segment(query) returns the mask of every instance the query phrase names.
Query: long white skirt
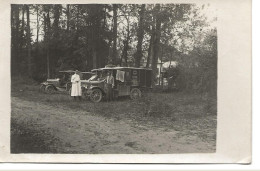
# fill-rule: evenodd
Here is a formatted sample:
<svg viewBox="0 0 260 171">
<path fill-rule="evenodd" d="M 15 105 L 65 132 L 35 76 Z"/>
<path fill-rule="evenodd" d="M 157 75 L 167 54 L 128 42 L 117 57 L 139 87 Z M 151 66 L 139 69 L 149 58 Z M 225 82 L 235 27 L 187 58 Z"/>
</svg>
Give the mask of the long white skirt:
<svg viewBox="0 0 260 171">
<path fill-rule="evenodd" d="M 81 83 L 79 82 L 75 83 L 72 83 L 71 94 L 71 96 L 82 96 Z"/>
</svg>

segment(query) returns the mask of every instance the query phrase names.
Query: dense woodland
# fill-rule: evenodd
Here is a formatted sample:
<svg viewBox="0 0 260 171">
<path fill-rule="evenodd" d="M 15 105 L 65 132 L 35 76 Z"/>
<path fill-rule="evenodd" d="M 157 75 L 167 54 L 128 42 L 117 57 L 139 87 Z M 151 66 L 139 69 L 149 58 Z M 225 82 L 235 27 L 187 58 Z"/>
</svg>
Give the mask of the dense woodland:
<svg viewBox="0 0 260 171">
<path fill-rule="evenodd" d="M 201 91 L 216 90 L 217 82 L 217 31 L 214 25 L 216 22 L 216 17 L 209 18 L 204 11 L 211 7 L 207 4 L 203 5 L 185 4 L 83 4 L 65 4 L 45 5 L 22 4 L 18 5 L 11 5 L 11 70 L 12 76 L 27 77 L 31 78 L 37 81 L 42 81 L 47 78 L 54 78 L 59 70 L 76 69 L 83 71 L 89 71 L 94 68 L 103 67 L 107 65 L 124 66 L 147 67 L 153 69 L 153 77 L 155 78 L 157 70 L 158 59 L 163 62 L 172 61 L 177 61 L 179 74 L 177 80 L 180 87 L 185 90 L 192 90 Z"/>
</svg>

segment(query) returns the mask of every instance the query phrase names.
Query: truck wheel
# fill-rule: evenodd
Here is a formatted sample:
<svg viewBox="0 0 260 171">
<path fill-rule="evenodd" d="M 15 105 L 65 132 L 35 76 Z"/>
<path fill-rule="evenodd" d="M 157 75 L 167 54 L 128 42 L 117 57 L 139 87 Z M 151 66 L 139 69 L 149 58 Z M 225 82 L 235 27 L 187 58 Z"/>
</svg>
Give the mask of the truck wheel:
<svg viewBox="0 0 260 171">
<path fill-rule="evenodd" d="M 52 94 L 55 90 L 53 86 L 51 85 L 47 85 L 49 86 L 46 86 L 45 90 L 48 94 Z"/>
<path fill-rule="evenodd" d="M 90 95 L 90 99 L 91 101 L 97 103 L 95 102 L 100 102 L 102 99 L 103 95 L 101 90 L 99 89 L 96 89 L 92 90 L 92 91 Z"/>
<path fill-rule="evenodd" d="M 142 94 L 141 90 L 137 88 L 133 88 L 130 93 L 130 97 L 133 101 L 134 100 L 141 98 Z"/>
</svg>

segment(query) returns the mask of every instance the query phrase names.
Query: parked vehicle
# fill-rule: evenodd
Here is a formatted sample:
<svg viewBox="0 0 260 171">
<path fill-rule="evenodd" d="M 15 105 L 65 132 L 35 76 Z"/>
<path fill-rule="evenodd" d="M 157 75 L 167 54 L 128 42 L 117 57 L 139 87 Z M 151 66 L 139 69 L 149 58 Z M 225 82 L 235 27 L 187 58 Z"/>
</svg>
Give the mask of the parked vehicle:
<svg viewBox="0 0 260 171">
<path fill-rule="evenodd" d="M 94 74 L 90 79 L 85 81 L 81 80 L 81 85 L 83 88 L 84 95 L 90 98 L 91 101 L 96 102 L 100 102 L 106 95 L 106 86 L 105 88 L 106 81 L 106 77 L 108 72 L 112 73 L 113 76 L 115 80 L 115 85 L 113 89 L 113 94 L 114 98 L 116 98 L 122 96 L 128 96 L 132 99 L 137 99 L 141 97 L 143 92 L 148 91 L 146 90 L 151 89 L 152 84 L 150 83 L 152 82 L 151 78 L 152 70 L 150 69 L 145 68 L 123 67 L 114 67 L 110 68 L 105 68 L 93 69 L 92 72 Z"/>
<path fill-rule="evenodd" d="M 47 79 L 45 82 L 41 83 L 40 90 L 42 92 L 46 92 L 50 94 L 56 91 L 65 91 L 69 92 L 71 88 L 71 76 L 76 72 L 72 70 L 68 70 L 66 71 L 60 71 L 58 75 L 58 78 L 52 79 Z M 82 79 L 88 79 L 92 73 L 90 72 L 80 72 L 80 75 Z"/>
</svg>

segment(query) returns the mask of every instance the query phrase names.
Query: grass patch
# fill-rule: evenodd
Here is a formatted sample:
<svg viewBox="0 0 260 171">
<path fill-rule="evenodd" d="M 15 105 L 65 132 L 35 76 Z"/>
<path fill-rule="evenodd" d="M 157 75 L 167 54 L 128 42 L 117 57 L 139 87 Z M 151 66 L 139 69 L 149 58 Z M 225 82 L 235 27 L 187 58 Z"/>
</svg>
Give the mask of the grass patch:
<svg viewBox="0 0 260 171">
<path fill-rule="evenodd" d="M 85 114 L 98 116 L 116 120 L 131 120 L 132 124 L 145 125 L 150 125 L 163 128 L 170 128 L 180 132 L 183 135 L 192 135 L 195 131 L 197 136 L 206 141 L 213 141 L 216 137 L 216 128 L 217 122 L 216 118 L 217 112 L 217 99 L 213 96 L 205 96 L 200 94 L 180 92 L 170 92 L 172 93 L 157 92 L 149 93 L 137 101 L 131 100 L 127 97 L 110 102 L 93 103 L 86 99 L 78 102 L 73 100 L 68 93 L 60 92 L 53 94 L 46 94 L 38 92 L 39 84 L 28 86 L 26 81 L 22 83 L 18 81 L 16 82 L 12 82 L 12 97 L 18 97 L 25 100 L 39 102 L 43 104 L 54 106 L 59 110 L 59 108 L 73 110 L 75 113 L 80 112 Z M 21 87 L 24 88 L 23 91 L 20 91 Z"/>
<path fill-rule="evenodd" d="M 68 94 L 59 92 L 54 94 L 46 94 L 38 92 L 37 86 L 33 86 L 34 88 L 24 91 L 20 91 L 12 87 L 12 96 L 16 96 L 25 100 L 36 101 L 42 102 L 46 104 L 56 106 L 57 108 L 61 107 L 76 110 L 82 110 L 98 115 L 111 118 L 112 117 L 119 119 L 128 118 L 145 118 L 158 119 L 162 120 L 164 119 L 173 121 L 179 118 L 185 118 L 190 119 L 199 118 L 211 114 L 216 114 L 216 99 L 213 98 L 209 99 L 202 98 L 200 95 L 194 94 L 188 94 L 175 92 L 173 93 L 151 93 L 147 94 L 140 99 L 135 101 L 128 98 L 122 98 L 115 101 L 109 102 L 102 101 L 101 103 L 93 103 L 85 99 L 81 101 L 75 101 Z"/>
</svg>

